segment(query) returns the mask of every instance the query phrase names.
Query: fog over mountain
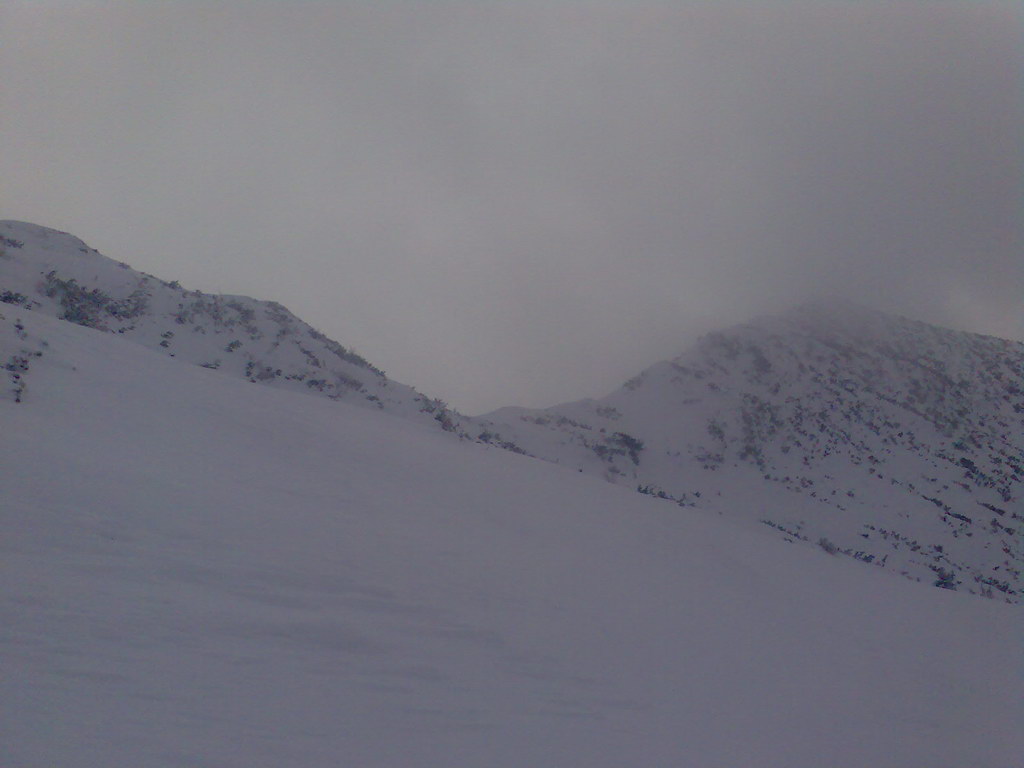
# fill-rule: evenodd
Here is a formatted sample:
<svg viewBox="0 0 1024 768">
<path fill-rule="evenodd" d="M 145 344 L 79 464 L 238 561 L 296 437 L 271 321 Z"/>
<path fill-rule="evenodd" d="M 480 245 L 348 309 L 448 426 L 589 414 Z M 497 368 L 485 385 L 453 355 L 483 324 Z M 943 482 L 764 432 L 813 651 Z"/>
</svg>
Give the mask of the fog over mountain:
<svg viewBox="0 0 1024 768">
<path fill-rule="evenodd" d="M 0 633 L 0 765 L 267 768 L 746 766 L 753 768 L 1017 768 L 1024 746 L 1020 637 L 1024 636 L 1024 90 L 1024 6 L 1017 0 L 686 0 L 161 2 L 7 0 L 0 5 Z"/>
<path fill-rule="evenodd" d="M 1021 5 L 1013 2 L 516 3 L 65 3 L 13 0 L 0 7 L 0 123 L 6 146 L 0 158 L 1 215 L 72 231 L 108 256 L 189 288 L 273 299 L 390 373 L 472 414 L 512 403 L 536 408 L 584 396 L 602 397 L 653 360 L 674 358 L 702 333 L 825 295 L 959 329 L 1021 339 L 1024 266 L 1019 209 L 1022 168 Z"/>
</svg>

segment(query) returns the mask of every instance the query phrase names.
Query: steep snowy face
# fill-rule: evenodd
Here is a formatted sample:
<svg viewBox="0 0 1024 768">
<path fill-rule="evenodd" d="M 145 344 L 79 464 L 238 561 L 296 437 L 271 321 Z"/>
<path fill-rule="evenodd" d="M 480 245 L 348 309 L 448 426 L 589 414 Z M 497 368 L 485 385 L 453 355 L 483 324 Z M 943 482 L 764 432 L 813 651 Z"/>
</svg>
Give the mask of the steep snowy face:
<svg viewBox="0 0 1024 768">
<path fill-rule="evenodd" d="M 540 411 L 503 409 L 480 419 L 484 438 L 686 505 L 742 514 L 776 528 L 788 539 L 804 541 L 938 585 L 1018 601 L 1021 588 L 1024 458 L 1024 345 L 847 307 L 805 306 L 789 314 L 707 336 L 691 352 L 649 368 L 604 399 L 572 403 Z"/>
<path fill-rule="evenodd" d="M 442 403 L 392 380 L 365 359 L 300 320 L 279 303 L 240 296 L 213 295 L 184 289 L 176 282 L 166 282 L 109 259 L 71 235 L 30 223 L 0 221 L 0 301 L 14 308 L 42 313 L 105 332 L 115 333 L 171 357 L 256 382 L 364 405 L 420 420 L 435 421 L 450 432 L 456 430 L 458 417 Z M 17 352 L 18 360 L 5 360 L 10 374 L 18 373 L 9 390 L 25 386 L 27 369 L 14 371 L 9 366 L 25 367 L 33 350 Z"/>
</svg>

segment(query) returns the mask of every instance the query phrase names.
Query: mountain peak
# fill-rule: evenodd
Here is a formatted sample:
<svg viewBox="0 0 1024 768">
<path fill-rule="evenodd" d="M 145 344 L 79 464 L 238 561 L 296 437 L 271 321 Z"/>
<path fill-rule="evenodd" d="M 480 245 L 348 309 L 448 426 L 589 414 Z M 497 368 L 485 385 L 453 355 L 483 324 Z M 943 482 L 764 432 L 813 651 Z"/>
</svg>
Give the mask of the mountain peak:
<svg viewBox="0 0 1024 768">
<path fill-rule="evenodd" d="M 18 253 L 25 252 L 35 255 L 51 254 L 66 258 L 72 258 L 78 255 L 97 252 L 90 248 L 80 239 L 66 232 L 31 223 L 3 219 L 0 223 L 0 258 L 13 259 Z"/>
<path fill-rule="evenodd" d="M 831 337 L 866 340 L 883 338 L 906 333 L 916 328 L 936 328 L 926 323 L 876 309 L 842 298 L 820 299 L 801 303 L 786 311 L 756 318 L 726 331 L 769 332 L 780 334 L 800 334 L 818 337 Z"/>
<path fill-rule="evenodd" d="M 954 576 L 964 590 L 1016 599 L 1024 585 L 1024 511 L 1021 486 L 1024 481 L 1024 344 L 942 328 L 848 304 L 832 307 L 817 303 L 708 335 L 681 356 L 649 367 L 604 399 L 559 405 L 542 411 L 494 412 L 486 430 L 534 455 L 698 509 L 752 518 L 793 541 L 830 541 L 830 549 L 913 578 L 949 587 Z"/>
<path fill-rule="evenodd" d="M 137 271 L 106 257 L 68 233 L 26 222 L 0 221 L 0 244 L 3 261 L 0 273 L 0 302 L 64 319 L 103 332 L 114 333 L 163 355 L 262 384 L 317 395 L 390 412 L 454 431 L 459 418 L 440 401 L 427 397 L 408 386 L 388 379 L 385 373 L 360 355 L 313 328 L 278 303 L 241 296 L 206 294 Z"/>
</svg>

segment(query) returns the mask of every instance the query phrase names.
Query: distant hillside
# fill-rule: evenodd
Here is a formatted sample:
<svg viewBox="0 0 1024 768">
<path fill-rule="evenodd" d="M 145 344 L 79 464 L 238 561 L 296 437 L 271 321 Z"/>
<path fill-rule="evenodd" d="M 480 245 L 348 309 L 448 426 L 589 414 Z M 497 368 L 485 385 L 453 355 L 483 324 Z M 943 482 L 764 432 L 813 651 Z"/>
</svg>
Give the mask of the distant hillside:
<svg viewBox="0 0 1024 768">
<path fill-rule="evenodd" d="M 525 452 L 680 504 L 758 520 L 792 540 L 806 541 L 924 582 L 1018 601 L 1024 552 L 1024 508 L 1021 491 L 1024 466 L 1024 344 L 956 331 L 852 307 L 805 306 L 791 313 L 707 336 L 690 352 L 648 368 L 610 396 L 538 410 L 504 408 L 478 420 L 483 439 L 513 444 Z"/>
<path fill-rule="evenodd" d="M 72 235 L 33 224 L 7 221 L 0 222 L 0 302 L 64 319 L 77 324 L 112 333 L 172 357 L 250 381 L 364 405 L 419 420 L 435 422 L 453 432 L 458 417 L 439 400 L 429 398 L 410 387 L 388 379 L 384 372 L 357 354 L 308 325 L 278 303 L 237 296 L 207 294 L 133 270 L 127 265 L 107 258 Z"/>
</svg>

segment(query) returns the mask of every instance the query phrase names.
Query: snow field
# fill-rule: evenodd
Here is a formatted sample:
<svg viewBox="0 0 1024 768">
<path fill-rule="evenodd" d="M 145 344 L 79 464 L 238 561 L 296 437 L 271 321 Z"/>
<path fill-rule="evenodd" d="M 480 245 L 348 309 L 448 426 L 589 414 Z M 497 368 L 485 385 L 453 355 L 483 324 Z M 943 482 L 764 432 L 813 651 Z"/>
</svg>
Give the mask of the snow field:
<svg viewBox="0 0 1024 768">
<path fill-rule="evenodd" d="M 331 766 L 912 766 L 1014 766 L 1024 752 L 1021 721 L 1020 614 L 1015 607 L 925 587 L 700 511 L 685 510 L 546 463 L 475 444 L 384 413 L 246 383 L 166 358 L 111 336 L 33 313 L 19 314 L 29 335 L 48 344 L 28 372 L 24 402 L 0 400 L 0 567 L 5 588 L 0 613 L 0 765 L 210 767 Z"/>
</svg>

